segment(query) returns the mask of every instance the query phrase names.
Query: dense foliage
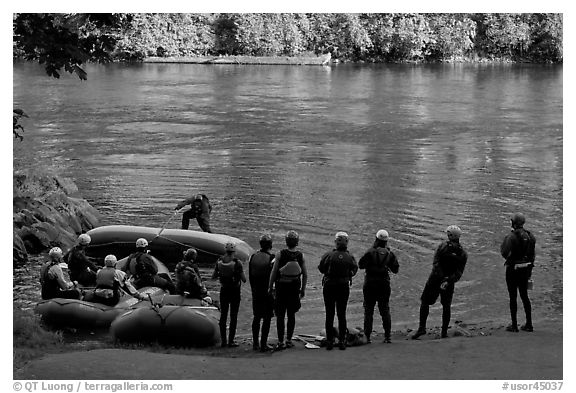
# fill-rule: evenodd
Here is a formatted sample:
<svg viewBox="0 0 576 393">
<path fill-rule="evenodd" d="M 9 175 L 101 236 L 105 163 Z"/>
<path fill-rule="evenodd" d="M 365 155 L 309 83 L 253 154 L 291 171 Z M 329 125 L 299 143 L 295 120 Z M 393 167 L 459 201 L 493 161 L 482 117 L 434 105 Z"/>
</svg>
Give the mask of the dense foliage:
<svg viewBox="0 0 576 393">
<path fill-rule="evenodd" d="M 414 13 L 385 14 L 363 13 L 356 14 L 336 13 L 306 14 L 280 13 L 231 13 L 207 14 L 163 13 L 159 14 L 14 14 L 14 42 L 15 54 L 44 64 L 49 75 L 58 77 L 61 69 L 75 73 L 81 78 L 87 77 L 80 66 L 87 61 L 138 60 L 153 56 L 168 57 L 229 55 L 258 56 L 293 56 L 330 53 L 333 58 L 344 61 L 391 62 L 423 62 L 497 60 L 535 62 L 561 62 L 563 58 L 563 14 L 424 14 Z"/>
<path fill-rule="evenodd" d="M 337 13 L 307 14 L 233 13 L 227 14 L 134 14 L 123 28 L 115 55 L 121 59 L 141 59 L 152 56 L 236 55 L 253 56 L 289 56 L 332 53 L 332 57 L 345 61 L 393 62 L 420 61 L 457 61 L 498 60 L 540 62 L 561 62 L 563 58 L 562 47 L 562 14 L 352 14 Z"/>
</svg>

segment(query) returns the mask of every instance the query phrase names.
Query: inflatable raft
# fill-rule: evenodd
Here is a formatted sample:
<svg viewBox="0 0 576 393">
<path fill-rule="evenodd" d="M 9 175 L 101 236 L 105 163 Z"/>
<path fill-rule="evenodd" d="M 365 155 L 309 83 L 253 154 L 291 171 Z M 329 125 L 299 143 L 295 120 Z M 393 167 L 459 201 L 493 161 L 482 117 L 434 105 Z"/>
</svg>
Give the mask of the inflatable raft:
<svg viewBox="0 0 576 393">
<path fill-rule="evenodd" d="M 43 321 L 48 324 L 55 327 L 84 328 L 104 328 L 109 327 L 113 320 L 120 315 L 131 309 L 145 304 L 150 305 L 150 301 L 140 301 L 129 295 L 124 294 L 118 304 L 114 307 L 82 300 L 72 299 L 55 298 L 39 302 L 36 307 L 35 312 L 40 315 Z M 138 291 L 142 294 L 156 297 L 165 292 L 157 287 L 146 287 Z"/>
<path fill-rule="evenodd" d="M 198 250 L 198 264 L 214 264 L 219 257 L 225 253 L 225 245 L 229 240 L 236 244 L 236 255 L 240 260 L 247 261 L 254 250 L 245 242 L 237 238 L 221 234 L 215 234 L 191 230 L 154 228 L 137 226 L 114 225 L 112 226 L 104 226 L 93 229 L 88 232 L 92 240 L 87 250 L 87 254 L 93 257 L 102 258 L 109 254 L 115 254 L 120 260 L 135 251 L 135 243 L 138 238 L 144 238 L 148 241 L 150 254 L 161 260 L 172 270 L 181 259 L 184 251 L 192 246 Z"/>
<path fill-rule="evenodd" d="M 37 304 L 35 312 L 40 315 L 43 321 L 51 326 L 60 327 L 83 328 L 107 328 L 117 316 L 133 308 L 149 306 L 150 300 L 140 301 L 128 294 L 122 292 L 119 303 L 114 307 L 82 300 L 57 298 L 42 301 Z M 154 287 L 140 288 L 139 292 L 145 296 L 149 296 L 154 299 L 161 299 L 166 293 L 161 289 Z M 153 257 L 159 273 L 168 273 L 168 268 L 157 259 Z M 117 268 L 121 268 L 127 261 L 127 257 L 117 262 Z M 85 289 L 89 296 L 89 289 Z"/>
<path fill-rule="evenodd" d="M 220 313 L 216 307 L 206 305 L 200 299 L 189 299 L 179 296 L 171 295 L 163 297 L 161 304 L 143 306 L 126 312 L 118 316 L 111 324 L 110 331 L 115 340 L 124 342 L 141 343 L 157 342 L 161 344 L 167 344 L 188 347 L 212 346 L 220 342 L 219 321 Z"/>
</svg>

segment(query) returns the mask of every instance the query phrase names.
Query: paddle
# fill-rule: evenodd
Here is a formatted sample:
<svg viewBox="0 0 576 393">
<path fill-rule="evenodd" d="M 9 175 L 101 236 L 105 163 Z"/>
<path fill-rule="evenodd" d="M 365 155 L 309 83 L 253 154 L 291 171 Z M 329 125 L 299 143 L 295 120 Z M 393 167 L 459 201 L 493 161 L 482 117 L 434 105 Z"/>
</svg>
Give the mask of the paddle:
<svg viewBox="0 0 576 393">
<path fill-rule="evenodd" d="M 304 343 L 305 343 L 305 348 L 312 349 L 319 349 L 320 347 L 320 346 L 313 344 L 309 342 L 298 336 L 295 336 L 294 339 L 298 340 Z"/>
<path fill-rule="evenodd" d="M 161 234 L 166 227 L 175 216 L 175 215 L 179 213 L 180 209 L 176 210 L 175 210 L 168 220 L 166 222 L 161 228 L 157 235 L 150 241 L 150 243 L 152 242 L 161 235 Z"/>
</svg>

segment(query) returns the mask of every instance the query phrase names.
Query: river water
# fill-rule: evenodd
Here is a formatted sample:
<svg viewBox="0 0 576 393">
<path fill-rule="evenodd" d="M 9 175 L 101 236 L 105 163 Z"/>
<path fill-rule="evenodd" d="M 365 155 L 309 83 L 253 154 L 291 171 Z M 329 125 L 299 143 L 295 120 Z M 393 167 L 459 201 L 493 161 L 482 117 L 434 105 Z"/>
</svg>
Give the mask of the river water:
<svg viewBox="0 0 576 393">
<path fill-rule="evenodd" d="M 259 235 L 266 230 L 274 234 L 274 250 L 281 248 L 286 230 L 298 230 L 310 277 L 308 290 L 297 318 L 297 332 L 317 334 L 323 327 L 324 313 L 318 264 L 321 255 L 332 248 L 334 232 L 344 230 L 350 234 L 350 250 L 358 259 L 371 244 L 377 229 L 386 228 L 390 234 L 390 245 L 400 261 L 400 273 L 392 278 L 391 306 L 394 329 L 417 328 L 419 296 L 431 268 L 433 254 L 448 225 L 457 223 L 463 230 L 461 242 L 470 255 L 466 270 L 455 291 L 452 320 L 477 323 L 508 321 L 508 302 L 499 244 L 509 229 L 509 216 L 516 210 L 527 215 L 526 227 L 537 236 L 537 257 L 532 296 L 535 320 L 562 319 L 563 273 L 563 71 L 562 66 L 522 65 L 338 65 L 333 67 L 158 64 L 87 66 L 88 82 L 67 75 L 51 80 L 38 65 L 14 63 L 14 107 L 21 107 L 31 117 L 24 120 L 24 142 L 13 142 L 14 165 L 48 168 L 74 179 L 86 199 L 103 214 L 103 224 L 122 224 L 161 227 L 170 217 L 177 201 L 199 190 L 209 196 L 213 205 L 212 230 L 241 238 L 257 249 Z M 362 326 L 362 272 L 353 283 L 348 311 L 350 326 Z M 241 335 L 248 334 L 251 315 L 249 285 L 244 285 L 239 327 Z M 440 306 L 432 307 L 429 326 L 440 324 Z M 178 219 L 168 225 L 177 228 Z"/>
</svg>

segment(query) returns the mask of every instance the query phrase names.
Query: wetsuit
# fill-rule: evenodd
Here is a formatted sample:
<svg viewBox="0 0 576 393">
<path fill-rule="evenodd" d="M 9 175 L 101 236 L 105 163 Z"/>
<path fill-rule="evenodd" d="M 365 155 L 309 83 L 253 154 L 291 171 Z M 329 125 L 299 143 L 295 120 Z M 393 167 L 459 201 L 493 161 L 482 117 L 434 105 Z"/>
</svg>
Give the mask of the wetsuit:
<svg viewBox="0 0 576 393">
<path fill-rule="evenodd" d="M 528 281 L 531 276 L 535 258 L 535 247 L 536 239 L 530 232 L 522 228 L 517 228 L 505 237 L 501 246 L 501 254 L 506 260 L 506 282 L 509 295 L 509 303 L 512 325 L 515 329 L 517 326 L 517 294 L 519 294 L 522 301 L 526 317 L 526 326 L 532 328 L 531 307 L 531 303 L 528 294 Z"/>
<path fill-rule="evenodd" d="M 442 242 L 435 252 L 432 271 L 426 283 L 421 297 L 420 320 L 420 329 L 425 329 L 426 321 L 429 311 L 429 306 L 434 304 L 439 296 L 443 308 L 442 319 L 442 330 L 444 335 L 448 327 L 451 316 L 451 304 L 454 292 L 455 284 L 461 277 L 464 271 L 467 260 L 467 254 L 458 241 L 451 241 L 447 240 Z M 446 288 L 442 291 L 441 286 L 445 281 L 447 284 Z"/>
<path fill-rule="evenodd" d="M 212 207 L 206 195 L 202 195 L 202 200 L 190 199 L 186 200 L 190 202 L 191 208 L 183 213 L 182 220 L 182 229 L 188 229 L 190 220 L 195 217 L 201 229 L 205 232 L 212 233 L 210 226 L 210 214 L 212 210 Z"/>
<path fill-rule="evenodd" d="M 66 282 L 61 268 L 58 262 L 54 261 L 49 261 L 42 266 L 40 274 L 41 290 L 41 297 L 45 300 L 57 298 L 80 299 L 81 295 L 80 291 L 76 289 L 69 289 L 73 287 L 73 283 Z"/>
<path fill-rule="evenodd" d="M 344 248 L 340 248 L 326 253 L 321 259 L 318 269 L 324 275 L 323 282 L 323 296 L 326 313 L 325 324 L 327 339 L 328 343 L 334 343 L 333 326 L 335 314 L 337 314 L 338 320 L 339 341 L 342 346 L 346 341 L 347 332 L 346 309 L 350 291 L 351 279 L 357 272 L 358 266 L 354 257 Z"/>
<path fill-rule="evenodd" d="M 220 295 L 220 310 L 221 314 L 219 324 L 222 342 L 222 346 L 225 346 L 227 342 L 226 329 L 228 314 L 230 310 L 230 320 L 228 340 L 228 344 L 233 344 L 236 331 L 238 314 L 241 298 L 241 285 L 243 273 L 243 268 L 241 262 L 233 256 L 226 254 L 217 261 L 212 278 L 219 278 L 221 286 Z"/>
<path fill-rule="evenodd" d="M 286 340 L 291 340 L 295 327 L 295 315 L 301 307 L 300 294 L 303 289 L 302 281 L 301 277 L 302 273 L 296 275 L 292 274 L 288 275 L 283 273 L 284 267 L 291 263 L 297 262 L 302 272 L 304 260 L 302 252 L 297 250 L 292 251 L 288 249 L 282 249 L 277 257 L 278 271 L 275 282 L 275 309 L 277 320 L 277 329 L 278 339 L 281 344 L 284 340 L 285 318 L 287 315 L 286 336 Z"/>
<path fill-rule="evenodd" d="M 170 293 L 175 293 L 175 288 L 173 282 L 167 274 L 159 275 L 156 265 L 150 256 L 146 252 L 138 251 L 129 256 L 126 264 L 122 270 L 129 274 L 129 277 L 134 277 L 134 285 L 136 289 L 139 289 L 147 286 L 160 288 Z"/>
<path fill-rule="evenodd" d="M 249 264 L 249 278 L 252 294 L 253 317 L 252 326 L 253 342 L 255 345 L 259 343 L 261 349 L 267 349 L 267 340 L 273 314 L 274 302 L 273 298 L 268 291 L 268 287 L 270 276 L 272 269 L 272 262 L 274 255 L 264 250 L 260 250 L 250 257 Z M 262 335 L 259 341 L 260 323 L 262 319 Z"/>
<path fill-rule="evenodd" d="M 83 286 L 94 286 L 97 272 L 99 268 L 93 261 L 93 260 L 85 255 L 85 247 L 79 245 L 75 245 L 64 258 L 68 266 L 71 281 L 76 281 Z"/>
<path fill-rule="evenodd" d="M 194 262 L 183 260 L 177 264 L 175 268 L 176 288 L 176 293 L 183 296 L 187 296 L 193 298 L 201 299 L 207 296 L 207 290 L 203 284 L 198 266 Z"/>
<path fill-rule="evenodd" d="M 379 246 L 377 241 L 375 245 L 366 251 L 359 261 L 359 269 L 365 269 L 365 276 L 363 288 L 364 302 L 364 332 L 368 340 L 372 332 L 374 308 L 377 303 L 381 316 L 386 340 L 390 339 L 391 331 L 391 318 L 389 304 L 389 300 L 391 291 L 389 271 L 397 275 L 399 269 L 399 265 L 395 255 L 387 246 Z"/>
</svg>

